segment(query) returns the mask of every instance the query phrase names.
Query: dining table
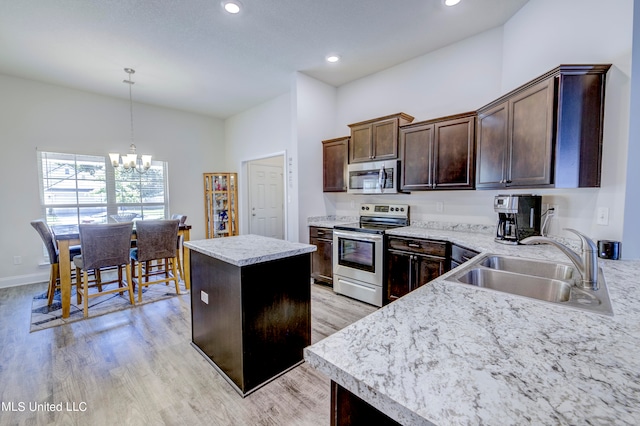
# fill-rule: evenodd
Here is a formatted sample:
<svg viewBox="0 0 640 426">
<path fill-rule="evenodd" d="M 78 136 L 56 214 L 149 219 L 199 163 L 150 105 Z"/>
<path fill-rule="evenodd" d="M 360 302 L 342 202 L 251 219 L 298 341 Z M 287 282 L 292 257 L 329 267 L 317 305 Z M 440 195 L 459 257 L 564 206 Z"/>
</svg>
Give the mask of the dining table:
<svg viewBox="0 0 640 426">
<path fill-rule="evenodd" d="M 79 226 L 73 224 L 69 225 L 52 225 L 51 228 L 58 247 L 59 253 L 60 289 L 61 296 L 62 314 L 62 318 L 68 318 L 70 314 L 71 288 L 72 283 L 71 278 L 71 269 L 70 246 L 76 245 L 80 245 L 80 239 Z M 190 251 L 181 246 L 179 255 L 181 255 L 183 260 L 184 281 L 186 289 L 190 290 Z M 191 225 L 179 224 L 178 235 L 184 241 L 190 241 L 190 235 Z M 132 232 L 132 240 L 136 239 L 135 225 Z"/>
</svg>

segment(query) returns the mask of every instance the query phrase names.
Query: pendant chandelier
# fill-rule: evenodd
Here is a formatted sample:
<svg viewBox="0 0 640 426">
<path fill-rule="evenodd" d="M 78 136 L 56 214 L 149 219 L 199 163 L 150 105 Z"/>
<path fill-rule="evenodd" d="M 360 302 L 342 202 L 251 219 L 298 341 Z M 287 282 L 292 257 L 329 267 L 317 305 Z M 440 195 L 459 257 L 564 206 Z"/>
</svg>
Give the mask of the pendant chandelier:
<svg viewBox="0 0 640 426">
<path fill-rule="evenodd" d="M 113 167 L 116 168 L 120 167 L 122 171 L 127 172 L 137 171 L 139 173 L 145 173 L 150 169 L 152 155 L 141 155 L 137 154 L 134 142 L 133 106 L 132 99 L 132 85 L 135 84 L 131 77 L 135 72 L 135 70 L 131 68 L 124 68 L 124 70 L 128 75 L 128 79 L 122 81 L 129 85 L 130 115 L 131 138 L 131 142 L 128 154 L 111 153 L 109 154 Z"/>
</svg>

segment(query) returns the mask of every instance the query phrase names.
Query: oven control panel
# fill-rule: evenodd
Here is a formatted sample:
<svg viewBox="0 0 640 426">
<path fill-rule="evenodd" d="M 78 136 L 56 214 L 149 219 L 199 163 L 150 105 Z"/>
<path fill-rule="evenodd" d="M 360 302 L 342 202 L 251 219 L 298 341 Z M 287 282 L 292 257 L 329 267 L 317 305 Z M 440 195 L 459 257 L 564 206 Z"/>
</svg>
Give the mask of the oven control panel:
<svg viewBox="0 0 640 426">
<path fill-rule="evenodd" d="M 360 216 L 385 217 L 390 217 L 407 218 L 409 215 L 409 205 L 397 204 L 362 204 L 360 210 Z"/>
</svg>

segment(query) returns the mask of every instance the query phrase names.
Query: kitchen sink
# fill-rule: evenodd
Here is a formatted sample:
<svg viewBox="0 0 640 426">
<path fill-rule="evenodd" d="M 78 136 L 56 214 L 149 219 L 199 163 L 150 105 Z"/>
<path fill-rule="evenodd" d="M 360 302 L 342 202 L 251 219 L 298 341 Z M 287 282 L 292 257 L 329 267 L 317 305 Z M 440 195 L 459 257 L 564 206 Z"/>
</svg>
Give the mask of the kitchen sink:
<svg viewBox="0 0 640 426">
<path fill-rule="evenodd" d="M 567 282 L 555 279 L 543 278 L 531 275 L 517 274 L 496 270 L 480 268 L 475 268 L 470 270 L 458 278 L 459 282 L 476 286 L 546 301 L 551 302 L 567 302 L 570 298 L 571 288 L 571 284 Z"/>
<path fill-rule="evenodd" d="M 562 280 L 569 281 L 574 278 L 574 269 L 571 265 L 552 262 L 541 261 L 534 259 L 494 255 L 490 255 L 483 259 L 480 265 L 491 269 L 510 272 L 538 277 L 547 278 L 554 280 Z"/>
<path fill-rule="evenodd" d="M 604 277 L 600 268 L 598 278 L 599 290 L 585 290 L 574 285 L 575 280 L 580 279 L 580 275 L 573 265 L 527 258 L 489 254 L 484 254 L 473 259 L 457 268 L 454 273 L 444 280 L 529 298 L 541 301 L 607 315 L 613 315 L 612 309 Z"/>
</svg>

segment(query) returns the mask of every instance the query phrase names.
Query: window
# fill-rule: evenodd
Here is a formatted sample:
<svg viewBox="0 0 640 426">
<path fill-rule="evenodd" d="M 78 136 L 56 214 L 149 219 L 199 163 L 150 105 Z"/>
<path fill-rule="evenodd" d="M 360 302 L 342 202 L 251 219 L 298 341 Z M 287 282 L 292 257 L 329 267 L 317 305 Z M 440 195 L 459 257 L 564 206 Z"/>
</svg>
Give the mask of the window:
<svg viewBox="0 0 640 426">
<path fill-rule="evenodd" d="M 144 175 L 134 171 L 126 172 L 112 167 L 108 156 L 96 156 L 77 154 L 58 153 L 38 151 L 39 170 L 41 174 L 40 185 L 41 202 L 46 221 L 50 225 L 58 224 L 107 223 L 111 215 L 136 214 L 135 219 L 163 219 L 168 211 L 167 162 L 153 161 L 150 169 Z"/>
</svg>

